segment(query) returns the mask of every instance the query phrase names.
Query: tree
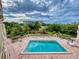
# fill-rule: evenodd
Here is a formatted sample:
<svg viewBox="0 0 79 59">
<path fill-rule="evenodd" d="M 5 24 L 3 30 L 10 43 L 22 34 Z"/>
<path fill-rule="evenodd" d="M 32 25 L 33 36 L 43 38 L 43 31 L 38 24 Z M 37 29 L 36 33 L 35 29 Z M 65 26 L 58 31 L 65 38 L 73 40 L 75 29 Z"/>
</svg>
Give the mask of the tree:
<svg viewBox="0 0 79 59">
<path fill-rule="evenodd" d="M 40 29 L 42 25 L 41 22 L 37 21 L 35 22 L 34 22 L 30 24 L 29 25 L 32 31 L 33 30 L 39 30 L 39 27 Z"/>
<path fill-rule="evenodd" d="M 40 30 L 38 29 L 41 28 L 41 23 L 37 21 L 35 22 L 35 26 L 34 26 L 36 30 Z"/>
<path fill-rule="evenodd" d="M 30 29 L 29 25 L 27 24 L 22 24 L 24 25 L 20 28 L 22 28 L 22 32 L 25 34 L 28 34 Z"/>
</svg>

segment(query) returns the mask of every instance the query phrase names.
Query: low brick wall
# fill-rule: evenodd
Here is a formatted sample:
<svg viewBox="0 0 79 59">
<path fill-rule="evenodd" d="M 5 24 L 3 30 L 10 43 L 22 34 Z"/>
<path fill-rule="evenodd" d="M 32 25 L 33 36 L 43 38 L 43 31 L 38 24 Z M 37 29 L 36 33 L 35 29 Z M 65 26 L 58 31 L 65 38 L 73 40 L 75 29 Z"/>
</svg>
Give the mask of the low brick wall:
<svg viewBox="0 0 79 59">
<path fill-rule="evenodd" d="M 51 53 L 45 54 L 39 53 L 41 54 L 22 54 L 20 55 L 22 59 L 72 59 L 73 57 L 71 53 L 53 53 L 49 54 Z"/>
</svg>

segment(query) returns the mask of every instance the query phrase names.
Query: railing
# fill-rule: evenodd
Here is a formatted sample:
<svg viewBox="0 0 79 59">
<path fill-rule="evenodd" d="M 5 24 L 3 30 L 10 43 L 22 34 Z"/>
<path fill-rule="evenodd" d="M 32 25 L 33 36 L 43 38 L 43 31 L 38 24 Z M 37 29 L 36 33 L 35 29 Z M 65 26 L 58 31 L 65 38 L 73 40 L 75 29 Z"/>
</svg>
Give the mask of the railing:
<svg viewBox="0 0 79 59">
<path fill-rule="evenodd" d="M 52 34 L 29 34 L 32 36 L 52 36 Z"/>
<path fill-rule="evenodd" d="M 50 53 L 46 54 L 30 54 L 32 55 L 28 54 L 23 54 L 21 55 L 21 59 L 73 59 L 73 57 L 71 53 L 55 53 L 49 54 Z"/>
<path fill-rule="evenodd" d="M 7 50 L 8 51 L 6 43 L 7 38 L 6 37 L 5 27 L 3 23 L 0 23 L 0 39 L 1 47 L 0 58 L 3 59 L 9 59 L 8 56 Z M 6 45 L 6 46 L 5 47 L 5 45 Z"/>
<path fill-rule="evenodd" d="M 2 24 L 0 24 L 0 58 L 3 59 L 4 59 L 4 42 L 3 41 L 4 39 L 2 35 Z"/>
</svg>

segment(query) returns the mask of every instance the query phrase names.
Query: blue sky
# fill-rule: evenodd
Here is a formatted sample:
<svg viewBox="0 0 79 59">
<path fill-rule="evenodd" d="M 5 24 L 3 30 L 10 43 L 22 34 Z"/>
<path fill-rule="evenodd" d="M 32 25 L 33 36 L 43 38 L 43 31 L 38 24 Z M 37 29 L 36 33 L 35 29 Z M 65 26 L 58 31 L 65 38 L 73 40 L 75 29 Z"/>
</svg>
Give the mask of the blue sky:
<svg viewBox="0 0 79 59">
<path fill-rule="evenodd" d="M 2 0 L 3 10 L 4 14 L 4 18 L 5 20 L 4 21 L 12 22 L 10 21 L 20 22 L 28 20 L 37 21 L 37 20 L 40 21 L 44 21 L 46 23 L 52 23 L 50 24 L 54 23 L 67 24 L 68 23 L 79 22 L 79 0 Z"/>
</svg>

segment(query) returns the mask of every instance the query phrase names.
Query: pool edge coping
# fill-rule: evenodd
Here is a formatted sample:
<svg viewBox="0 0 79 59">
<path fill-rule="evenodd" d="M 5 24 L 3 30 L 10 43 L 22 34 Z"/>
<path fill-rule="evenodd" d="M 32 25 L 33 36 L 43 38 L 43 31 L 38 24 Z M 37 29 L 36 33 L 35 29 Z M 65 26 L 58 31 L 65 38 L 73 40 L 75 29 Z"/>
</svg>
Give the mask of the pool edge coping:
<svg viewBox="0 0 79 59">
<path fill-rule="evenodd" d="M 61 48 L 62 47 L 68 52 L 24 52 L 25 49 L 28 44 L 31 40 L 26 41 L 27 44 L 25 44 L 20 54 L 23 55 L 31 54 L 29 55 L 34 54 L 42 54 L 40 55 L 45 54 L 72 54 L 72 52 L 70 52 L 68 48 L 64 47 L 61 43 L 56 40 L 42 40 L 38 39 L 40 40 L 32 40 L 35 41 L 56 41 L 60 46 L 61 44 Z"/>
</svg>

